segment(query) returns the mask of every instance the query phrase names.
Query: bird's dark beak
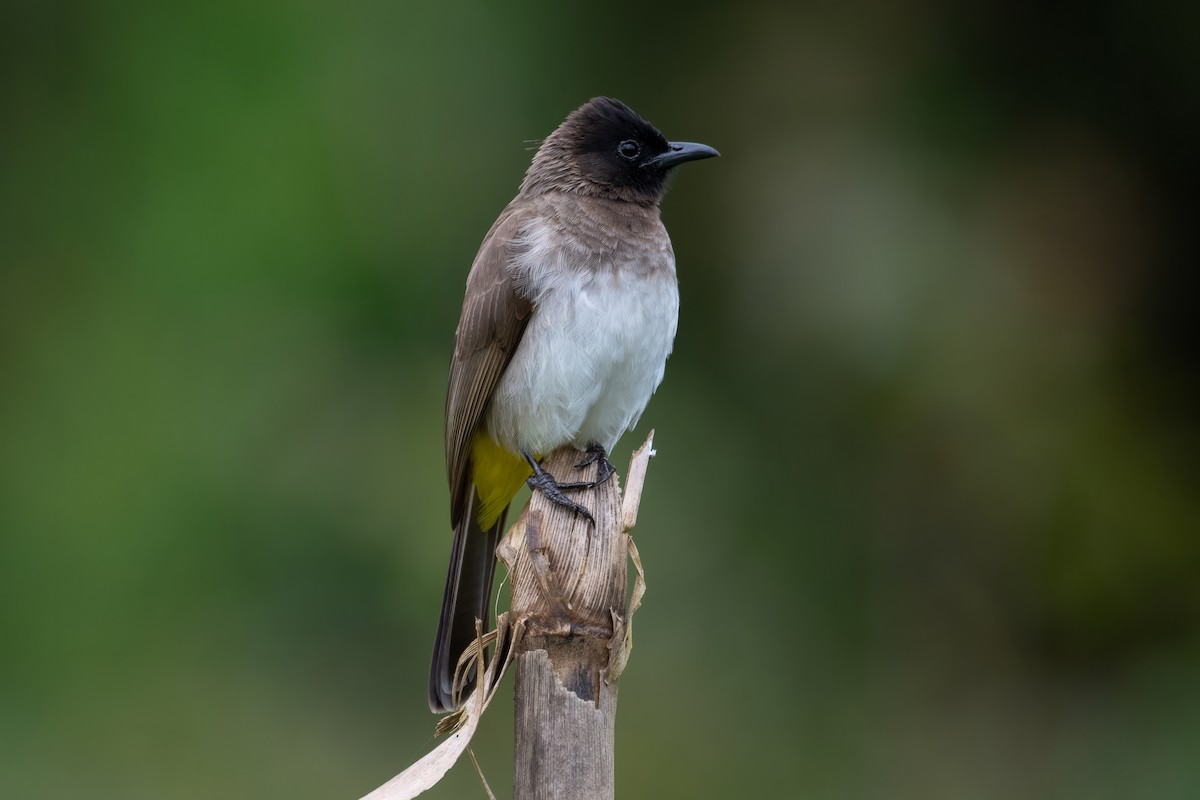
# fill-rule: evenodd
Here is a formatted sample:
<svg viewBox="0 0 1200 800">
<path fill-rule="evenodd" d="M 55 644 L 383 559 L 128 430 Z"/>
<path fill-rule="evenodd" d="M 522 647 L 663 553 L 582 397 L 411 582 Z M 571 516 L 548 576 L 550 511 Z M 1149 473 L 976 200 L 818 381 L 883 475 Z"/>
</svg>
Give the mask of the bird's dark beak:
<svg viewBox="0 0 1200 800">
<path fill-rule="evenodd" d="M 685 162 L 719 156 L 719 151 L 707 145 L 688 142 L 670 142 L 666 152 L 651 159 L 645 164 L 649 166 L 656 166 L 663 169 L 669 168 Z"/>
</svg>

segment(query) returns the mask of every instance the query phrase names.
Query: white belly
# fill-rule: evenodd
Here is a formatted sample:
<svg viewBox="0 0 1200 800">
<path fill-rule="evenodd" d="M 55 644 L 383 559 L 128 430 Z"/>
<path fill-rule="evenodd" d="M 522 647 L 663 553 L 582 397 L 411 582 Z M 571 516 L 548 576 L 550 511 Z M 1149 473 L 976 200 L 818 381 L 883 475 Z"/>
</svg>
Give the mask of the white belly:
<svg viewBox="0 0 1200 800">
<path fill-rule="evenodd" d="M 537 293 L 535 308 L 521 341 L 492 398 L 487 417 L 488 429 L 506 448 L 544 454 L 567 443 L 583 450 L 595 442 L 610 451 L 622 433 L 634 426 L 663 376 L 676 331 L 679 299 L 672 257 L 667 249 L 665 268 L 646 273 L 606 268 L 591 276 L 575 270 L 556 273 Z"/>
</svg>

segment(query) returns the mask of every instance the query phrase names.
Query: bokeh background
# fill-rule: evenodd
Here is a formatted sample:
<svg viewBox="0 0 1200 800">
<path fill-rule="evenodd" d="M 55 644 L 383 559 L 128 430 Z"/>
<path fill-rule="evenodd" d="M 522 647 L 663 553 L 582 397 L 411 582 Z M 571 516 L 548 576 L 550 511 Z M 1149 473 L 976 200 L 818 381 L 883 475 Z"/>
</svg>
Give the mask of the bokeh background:
<svg viewBox="0 0 1200 800">
<path fill-rule="evenodd" d="M 1114 2 L 1053 9 L 1037 3 L 723 3 L 257 2 L 7 2 L 0 14 L 3 113 L 0 148 L 0 793 L 19 798 L 358 798 L 433 746 L 424 679 L 450 542 L 441 437 L 445 375 L 466 272 L 483 233 L 517 187 L 536 141 L 591 95 L 620 96 L 674 138 L 712 143 L 724 157 L 683 168 L 663 209 L 678 255 L 683 304 L 677 349 L 642 426 L 659 431 L 638 536 L 650 583 L 617 720 L 620 797 L 987 798 L 1189 798 L 1200 796 L 1200 564 L 1196 278 L 1200 21 L 1194 3 Z M 501 795 L 510 789 L 511 707 L 499 700 L 476 741 L 476 754 Z M 461 764 L 430 798 L 482 797 L 471 768 Z"/>
</svg>

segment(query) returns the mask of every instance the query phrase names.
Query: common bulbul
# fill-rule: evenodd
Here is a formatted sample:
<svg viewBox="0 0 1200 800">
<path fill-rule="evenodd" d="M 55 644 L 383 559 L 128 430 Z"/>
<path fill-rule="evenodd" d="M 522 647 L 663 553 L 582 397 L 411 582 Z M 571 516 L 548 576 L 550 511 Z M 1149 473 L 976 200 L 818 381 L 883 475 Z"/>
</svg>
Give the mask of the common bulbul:
<svg viewBox="0 0 1200 800">
<path fill-rule="evenodd" d="M 587 453 L 581 465 L 599 462 L 599 483 L 613 474 L 606 455 L 623 432 L 633 428 L 662 377 L 676 331 L 679 299 L 673 250 L 658 210 L 671 170 L 680 163 L 719 155 L 709 145 L 667 141 L 659 131 L 618 100 L 599 97 L 577 109 L 539 146 L 518 192 L 487 233 L 469 272 L 451 365 L 446 410 L 446 451 L 454 541 L 431 667 L 428 702 L 435 714 L 453 709 L 452 684 L 458 658 L 476 637 L 476 617 L 487 625 L 496 549 L 510 501 L 526 481 L 556 502 L 589 517 L 589 511 L 568 498 L 562 490 L 592 484 L 560 483 L 539 468 L 539 458 L 567 444 Z"/>
</svg>

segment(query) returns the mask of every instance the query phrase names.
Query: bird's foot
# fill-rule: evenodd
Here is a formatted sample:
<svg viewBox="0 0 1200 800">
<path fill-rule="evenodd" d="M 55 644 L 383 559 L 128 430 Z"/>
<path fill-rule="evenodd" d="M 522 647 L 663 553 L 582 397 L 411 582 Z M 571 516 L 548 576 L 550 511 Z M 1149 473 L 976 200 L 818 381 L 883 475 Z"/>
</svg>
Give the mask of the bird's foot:
<svg viewBox="0 0 1200 800">
<path fill-rule="evenodd" d="M 576 483 L 562 488 L 595 488 L 602 485 L 612 478 L 616 471 L 608 459 L 608 455 L 604 447 L 593 442 L 587 449 L 585 458 L 575 465 L 575 469 L 583 469 L 594 463 L 598 465 L 597 478 L 593 481 Z"/>
<path fill-rule="evenodd" d="M 590 511 L 584 506 L 572 500 L 564 494 L 564 489 L 583 488 L 579 485 L 569 483 L 561 484 L 556 481 L 553 476 L 546 472 L 532 456 L 524 454 L 533 471 L 533 475 L 527 480 L 527 484 L 533 489 L 540 492 L 549 500 L 555 504 L 572 511 L 578 514 L 594 524 L 594 519 Z"/>
</svg>

